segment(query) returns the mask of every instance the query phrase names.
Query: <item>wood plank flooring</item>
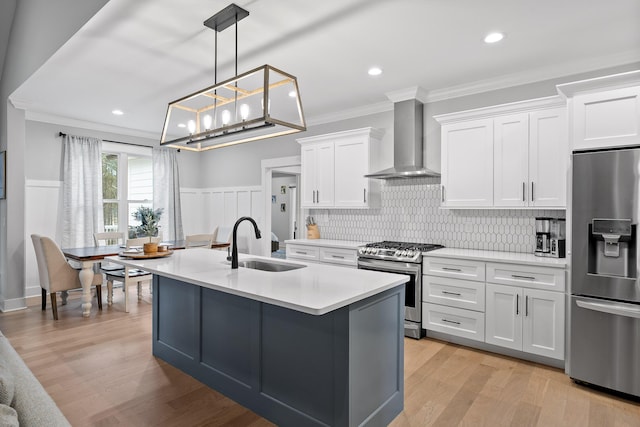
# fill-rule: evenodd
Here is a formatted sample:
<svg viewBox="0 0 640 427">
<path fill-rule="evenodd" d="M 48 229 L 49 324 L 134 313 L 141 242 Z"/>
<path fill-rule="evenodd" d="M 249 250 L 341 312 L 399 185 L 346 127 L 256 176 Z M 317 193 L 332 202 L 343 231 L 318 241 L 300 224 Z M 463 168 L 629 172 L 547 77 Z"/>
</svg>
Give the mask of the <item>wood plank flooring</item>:
<svg viewBox="0 0 640 427">
<path fill-rule="evenodd" d="M 94 305 L 90 318 L 81 318 L 80 293 L 71 292 L 68 305 L 59 307 L 59 321 L 53 322 L 50 306 L 45 313 L 40 310 L 40 299 L 34 299 L 27 310 L 0 314 L 0 329 L 74 426 L 271 426 L 269 422 L 151 355 L 151 298 L 146 288 L 143 301 L 138 302 L 133 288 L 130 298 L 131 313 L 124 313 L 124 298 L 119 288 L 114 293 L 114 305 L 99 312 Z M 395 427 L 442 426 L 640 426 L 640 404 L 574 384 L 561 370 L 429 339 L 416 340 L 405 339 L 405 410 L 390 424 Z"/>
</svg>

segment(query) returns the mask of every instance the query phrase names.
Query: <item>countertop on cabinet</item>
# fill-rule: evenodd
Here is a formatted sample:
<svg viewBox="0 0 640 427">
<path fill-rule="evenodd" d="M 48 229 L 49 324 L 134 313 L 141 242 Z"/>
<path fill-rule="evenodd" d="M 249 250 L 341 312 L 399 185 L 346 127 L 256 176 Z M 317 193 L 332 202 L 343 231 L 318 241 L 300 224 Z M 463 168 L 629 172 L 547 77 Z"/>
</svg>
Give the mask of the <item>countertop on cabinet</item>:
<svg viewBox="0 0 640 427">
<path fill-rule="evenodd" d="M 360 242 L 348 241 L 325 239 L 292 239 L 288 240 L 285 240 L 285 244 L 297 244 L 313 246 L 318 246 L 335 248 L 346 249 L 355 249 L 366 244 L 366 242 Z"/>
<path fill-rule="evenodd" d="M 176 251 L 170 256 L 156 259 L 130 259 L 117 256 L 105 258 L 111 262 L 134 268 L 142 269 L 166 277 L 275 305 L 314 315 L 321 315 L 393 288 L 408 281 L 408 276 L 355 269 L 348 269 L 338 266 L 287 261 L 257 256 L 239 254 L 239 260 L 260 259 L 280 263 L 305 265 L 304 268 L 280 272 L 263 271 L 241 267 L 235 270 L 231 269 L 230 262 L 226 260 L 226 252 L 199 248 Z"/>
<path fill-rule="evenodd" d="M 444 248 L 422 253 L 427 257 L 433 257 L 474 260 L 480 261 L 508 263 L 558 268 L 565 268 L 567 264 L 566 258 L 539 257 L 528 253 L 521 253 L 471 249 L 451 248 Z"/>
</svg>

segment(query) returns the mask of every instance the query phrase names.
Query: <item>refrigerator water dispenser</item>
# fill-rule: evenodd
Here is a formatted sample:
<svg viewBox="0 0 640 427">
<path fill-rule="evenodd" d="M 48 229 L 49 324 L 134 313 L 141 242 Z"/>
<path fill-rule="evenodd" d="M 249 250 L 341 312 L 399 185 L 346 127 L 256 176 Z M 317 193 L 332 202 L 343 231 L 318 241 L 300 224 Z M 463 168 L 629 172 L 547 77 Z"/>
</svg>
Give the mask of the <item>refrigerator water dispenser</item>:
<svg viewBox="0 0 640 427">
<path fill-rule="evenodd" d="M 636 265 L 635 226 L 629 219 L 593 219 L 589 227 L 589 249 L 588 272 L 592 274 L 636 278 Z"/>
</svg>

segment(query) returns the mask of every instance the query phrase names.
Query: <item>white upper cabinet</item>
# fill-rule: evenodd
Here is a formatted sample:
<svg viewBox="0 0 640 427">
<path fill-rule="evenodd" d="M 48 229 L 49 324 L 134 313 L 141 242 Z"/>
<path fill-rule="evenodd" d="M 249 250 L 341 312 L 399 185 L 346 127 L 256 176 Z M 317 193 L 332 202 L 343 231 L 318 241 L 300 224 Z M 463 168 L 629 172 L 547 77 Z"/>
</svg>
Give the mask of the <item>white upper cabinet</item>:
<svg viewBox="0 0 640 427">
<path fill-rule="evenodd" d="M 455 123 L 443 126 L 442 131 L 441 163 L 442 205 L 449 207 L 487 207 L 493 204 L 493 120 L 475 120 L 462 123 Z"/>
<path fill-rule="evenodd" d="M 301 146 L 301 204 L 303 208 L 366 208 L 379 205 L 380 196 L 379 191 L 380 185 L 379 181 L 363 177 L 368 173 L 375 172 L 378 168 L 378 156 L 381 132 L 371 128 L 353 130 L 297 139 Z"/>
<path fill-rule="evenodd" d="M 442 159 L 442 206 L 452 208 L 564 208 L 566 204 L 566 180 L 569 156 L 567 132 L 566 111 L 563 100 L 558 96 L 436 116 L 435 119 L 441 123 Z"/>
<path fill-rule="evenodd" d="M 494 134 L 493 155 L 494 159 L 493 182 L 494 196 L 493 205 L 502 207 L 527 206 L 526 193 L 528 182 L 528 160 L 529 128 L 528 117 L 527 113 L 523 113 L 494 118 Z"/>
<path fill-rule="evenodd" d="M 572 150 L 583 150 L 632 145 L 637 145 L 640 138 L 640 71 L 633 71 L 619 74 L 564 84 L 558 86 L 558 91 L 570 100 L 569 104 L 572 111 Z"/>
</svg>

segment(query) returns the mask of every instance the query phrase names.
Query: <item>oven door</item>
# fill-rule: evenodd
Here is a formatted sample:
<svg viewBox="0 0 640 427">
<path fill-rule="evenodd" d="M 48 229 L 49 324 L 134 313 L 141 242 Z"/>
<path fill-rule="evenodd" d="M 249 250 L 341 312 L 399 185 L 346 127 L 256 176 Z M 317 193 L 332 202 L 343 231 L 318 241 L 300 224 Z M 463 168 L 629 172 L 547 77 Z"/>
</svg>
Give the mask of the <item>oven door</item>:
<svg viewBox="0 0 640 427">
<path fill-rule="evenodd" d="M 405 320 L 421 323 L 422 277 L 422 264 L 407 263 L 396 261 L 384 261 L 365 258 L 358 258 L 358 268 L 368 270 L 408 275 L 411 279 L 406 283 L 405 292 Z"/>
</svg>

